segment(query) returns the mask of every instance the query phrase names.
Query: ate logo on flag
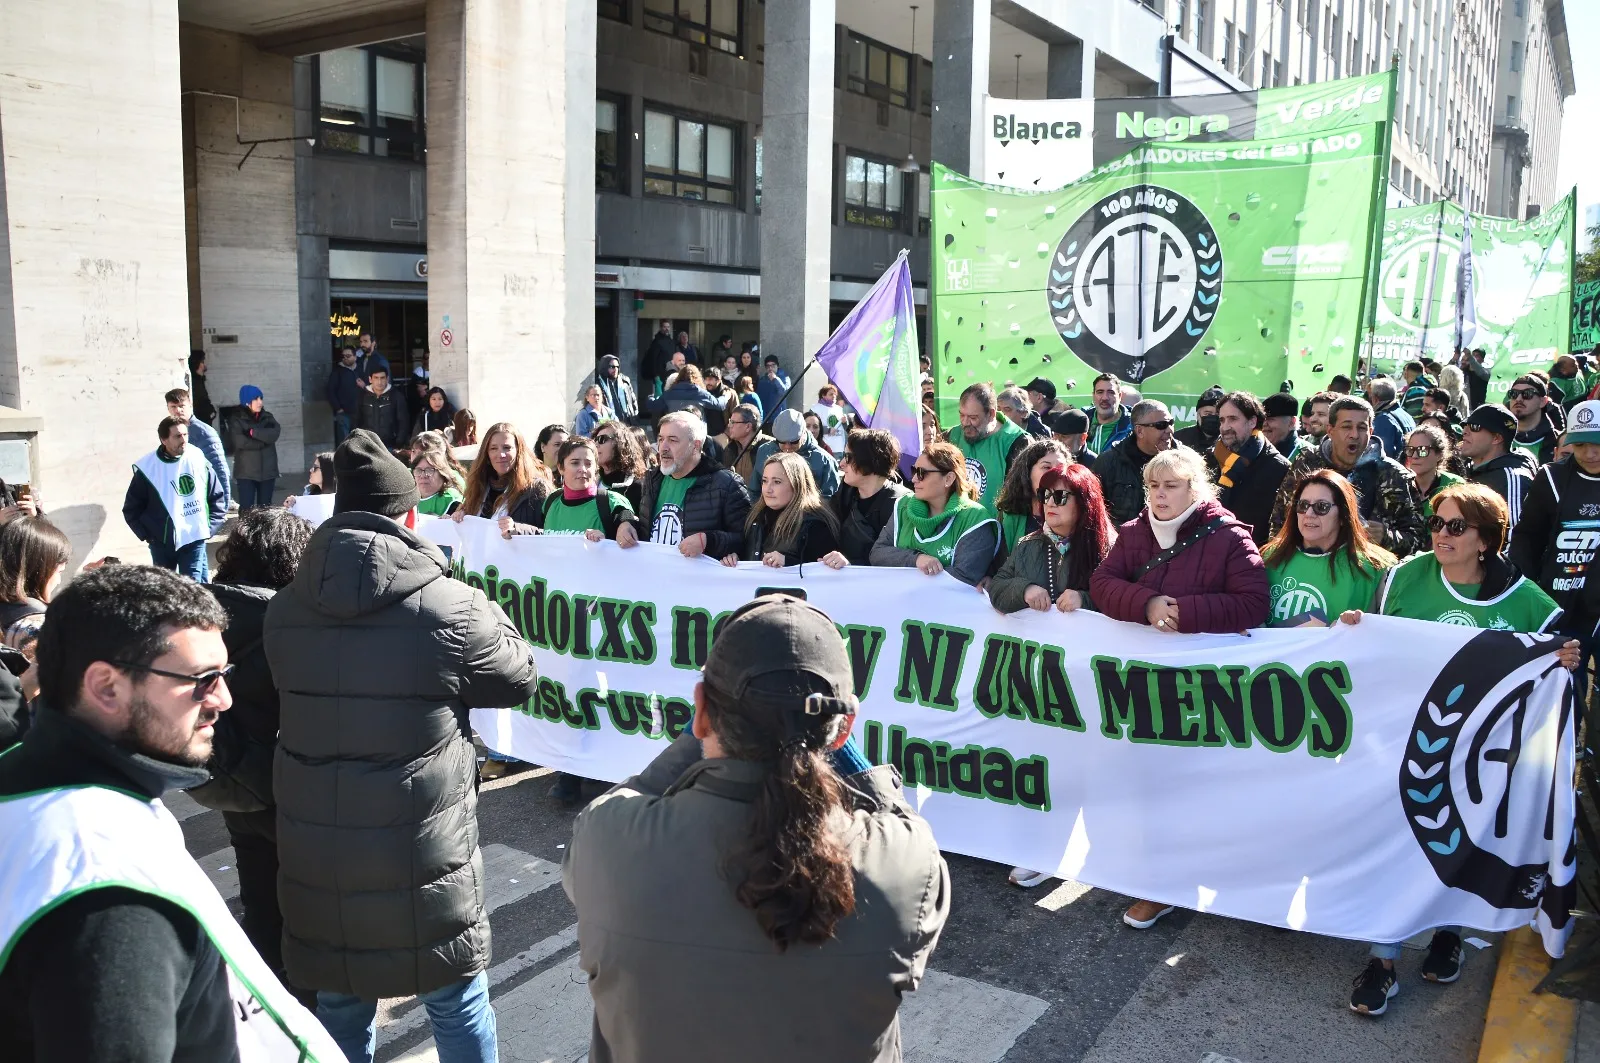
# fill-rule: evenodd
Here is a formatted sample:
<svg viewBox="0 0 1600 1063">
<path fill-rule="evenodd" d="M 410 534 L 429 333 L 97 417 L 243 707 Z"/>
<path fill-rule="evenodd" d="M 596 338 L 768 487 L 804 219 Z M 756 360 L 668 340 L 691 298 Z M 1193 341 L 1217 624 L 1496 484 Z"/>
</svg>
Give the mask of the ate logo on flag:
<svg viewBox="0 0 1600 1063">
<path fill-rule="evenodd" d="M 1560 716 L 1541 727 L 1530 726 L 1530 699 L 1539 680 L 1561 670 L 1551 651 L 1561 641 L 1555 637 L 1485 631 L 1464 645 L 1439 672 L 1417 712 L 1399 775 L 1400 800 L 1413 835 L 1443 884 L 1475 894 L 1496 907 L 1532 909 L 1543 901 L 1550 907 L 1572 890 L 1570 879 L 1547 894 L 1551 869 L 1548 846 L 1554 838 L 1556 806 L 1549 776 L 1539 780 L 1518 765 L 1526 753 L 1530 764 L 1557 742 L 1572 716 L 1572 696 L 1569 684 Z M 1519 836 L 1509 826 L 1531 818 L 1544 829 Z M 1569 845 L 1564 869 L 1571 868 L 1576 853 Z"/>
<path fill-rule="evenodd" d="M 1142 184 L 1110 194 L 1092 206 L 1064 234 L 1048 266 L 1047 294 L 1052 320 L 1066 345 L 1089 366 L 1136 384 L 1179 363 L 1195 349 L 1217 311 L 1223 284 L 1223 258 L 1216 232 L 1203 212 L 1188 199 L 1164 187 Z"/>
</svg>

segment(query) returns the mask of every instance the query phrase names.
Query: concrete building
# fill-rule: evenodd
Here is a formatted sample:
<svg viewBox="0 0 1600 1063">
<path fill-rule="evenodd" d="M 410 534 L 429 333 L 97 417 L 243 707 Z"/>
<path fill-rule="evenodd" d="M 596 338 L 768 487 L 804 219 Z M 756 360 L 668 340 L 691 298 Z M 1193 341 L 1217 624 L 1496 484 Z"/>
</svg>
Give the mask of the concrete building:
<svg viewBox="0 0 1600 1063">
<path fill-rule="evenodd" d="M 1569 192 L 1555 186 L 1565 100 L 1576 92 L 1563 0 L 1502 0 L 1494 106 L 1494 121 L 1490 171 L 1489 213 L 1512 218 L 1532 218 Z"/>
</svg>

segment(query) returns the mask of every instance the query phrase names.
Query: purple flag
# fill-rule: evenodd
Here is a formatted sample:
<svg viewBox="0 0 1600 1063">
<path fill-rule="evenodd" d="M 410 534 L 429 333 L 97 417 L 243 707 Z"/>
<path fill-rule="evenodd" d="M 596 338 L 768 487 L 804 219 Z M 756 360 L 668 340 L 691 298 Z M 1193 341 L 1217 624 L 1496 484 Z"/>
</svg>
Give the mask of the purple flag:
<svg viewBox="0 0 1600 1063">
<path fill-rule="evenodd" d="M 815 358 L 867 426 L 891 432 L 899 442 L 905 466 L 921 452 L 921 425 L 918 350 L 912 286 L 906 249 L 847 316 L 817 353 Z"/>
</svg>

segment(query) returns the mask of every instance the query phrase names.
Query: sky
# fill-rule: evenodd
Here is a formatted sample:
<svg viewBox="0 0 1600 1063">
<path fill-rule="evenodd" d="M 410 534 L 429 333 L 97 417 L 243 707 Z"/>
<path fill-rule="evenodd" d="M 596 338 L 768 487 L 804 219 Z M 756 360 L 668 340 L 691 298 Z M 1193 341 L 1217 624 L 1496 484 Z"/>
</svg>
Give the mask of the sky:
<svg viewBox="0 0 1600 1063">
<path fill-rule="evenodd" d="M 1579 226 L 1583 224 L 1583 209 L 1589 204 L 1600 202 L 1600 139 L 1596 138 L 1589 117 L 1600 111 L 1600 66 L 1590 66 L 1585 57 L 1594 57 L 1600 49 L 1600 3 L 1595 0 L 1566 0 L 1564 5 L 1577 92 L 1566 101 L 1559 158 L 1557 189 L 1564 189 L 1578 185 Z"/>
</svg>

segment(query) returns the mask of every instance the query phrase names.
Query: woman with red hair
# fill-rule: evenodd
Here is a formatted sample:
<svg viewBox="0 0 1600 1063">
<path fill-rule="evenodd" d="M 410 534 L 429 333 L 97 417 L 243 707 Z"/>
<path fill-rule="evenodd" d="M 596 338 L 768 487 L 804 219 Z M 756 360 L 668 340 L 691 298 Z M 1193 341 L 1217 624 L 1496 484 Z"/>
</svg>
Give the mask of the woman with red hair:
<svg viewBox="0 0 1600 1063">
<path fill-rule="evenodd" d="M 989 586 L 990 603 L 1003 614 L 1025 609 L 1070 611 L 1095 608 L 1089 594 L 1090 576 L 1111 549 L 1115 534 L 1109 522 L 1098 478 L 1085 466 L 1074 464 L 1047 469 L 1040 478 L 1037 499 L 1042 506 L 1043 526 L 1020 539 Z M 1022 888 L 1034 888 L 1050 878 L 1050 873 L 1017 866 L 1010 872 L 1009 881 Z"/>
</svg>

